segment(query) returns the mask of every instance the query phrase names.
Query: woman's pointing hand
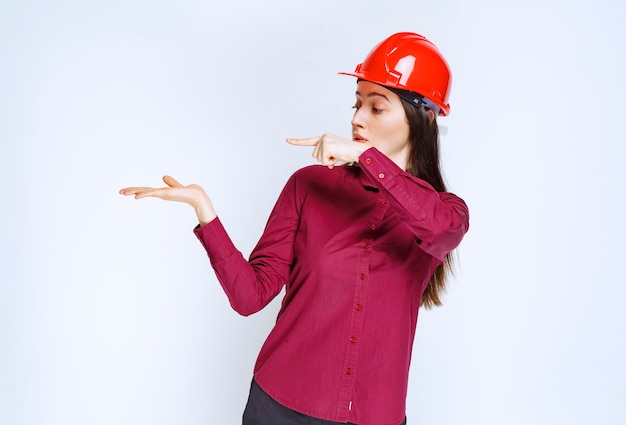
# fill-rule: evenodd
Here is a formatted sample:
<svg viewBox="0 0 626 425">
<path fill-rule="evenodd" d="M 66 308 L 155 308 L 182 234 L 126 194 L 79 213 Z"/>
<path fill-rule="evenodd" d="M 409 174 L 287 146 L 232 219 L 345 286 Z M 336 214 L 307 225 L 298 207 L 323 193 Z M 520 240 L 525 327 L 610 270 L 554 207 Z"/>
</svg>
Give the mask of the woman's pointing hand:
<svg viewBox="0 0 626 425">
<path fill-rule="evenodd" d="M 332 134 L 326 133 L 321 136 L 300 139 L 288 138 L 287 143 L 297 146 L 310 146 L 314 147 L 312 155 L 316 160 L 322 164 L 332 168 L 339 163 L 346 163 L 358 161 L 359 156 L 370 147 L 368 144 L 348 140 Z"/>
</svg>

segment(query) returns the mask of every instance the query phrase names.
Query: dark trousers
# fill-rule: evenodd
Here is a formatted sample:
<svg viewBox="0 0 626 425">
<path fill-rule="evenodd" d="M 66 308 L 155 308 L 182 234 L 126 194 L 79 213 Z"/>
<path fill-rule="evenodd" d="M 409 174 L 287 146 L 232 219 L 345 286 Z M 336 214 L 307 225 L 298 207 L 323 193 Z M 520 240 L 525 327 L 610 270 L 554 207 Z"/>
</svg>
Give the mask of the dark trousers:
<svg viewBox="0 0 626 425">
<path fill-rule="evenodd" d="M 315 418 L 294 411 L 282 405 L 274 400 L 260 388 L 253 379 L 251 386 L 250 394 L 243 416 L 243 425 L 357 425 L 334 422 Z M 405 420 L 401 425 L 406 425 L 406 418 Z"/>
</svg>

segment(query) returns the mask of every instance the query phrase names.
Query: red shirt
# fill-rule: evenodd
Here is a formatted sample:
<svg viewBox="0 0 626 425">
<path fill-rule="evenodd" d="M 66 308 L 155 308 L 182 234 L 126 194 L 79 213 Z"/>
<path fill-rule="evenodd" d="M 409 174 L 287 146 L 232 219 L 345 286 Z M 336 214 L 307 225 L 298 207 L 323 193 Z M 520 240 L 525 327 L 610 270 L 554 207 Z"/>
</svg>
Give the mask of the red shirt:
<svg viewBox="0 0 626 425">
<path fill-rule="evenodd" d="M 265 231 L 247 261 L 234 246 L 218 219 L 194 230 L 207 251 L 217 276 L 234 310 L 243 315 L 255 313 L 265 306 L 286 286 L 286 292 L 274 327 L 261 349 L 254 371 L 255 380 L 272 398 L 287 407 L 310 416 L 337 422 L 350 422 L 362 425 L 398 425 L 404 420 L 409 367 L 421 295 L 435 269 L 460 242 L 468 227 L 468 211 L 464 202 L 453 194 L 436 192 L 428 183 L 405 172 L 374 147 L 361 154 L 358 166 L 339 166 L 332 169 L 319 165 L 306 167 L 294 173 L 285 186 L 269 218 Z"/>
</svg>

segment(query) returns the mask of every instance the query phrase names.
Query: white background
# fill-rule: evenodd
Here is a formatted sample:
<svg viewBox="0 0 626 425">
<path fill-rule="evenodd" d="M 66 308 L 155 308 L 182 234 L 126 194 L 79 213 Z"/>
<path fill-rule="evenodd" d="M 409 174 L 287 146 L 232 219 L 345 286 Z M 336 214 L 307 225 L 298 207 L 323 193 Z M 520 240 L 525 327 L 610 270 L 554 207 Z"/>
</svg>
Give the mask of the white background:
<svg viewBox="0 0 626 425">
<path fill-rule="evenodd" d="M 466 199 L 471 211 L 471 228 L 459 251 L 458 270 L 442 308 L 421 313 L 415 345 L 407 412 L 410 424 L 626 424 L 626 318 L 624 302 L 622 197 L 624 193 L 625 15 L 621 1 L 386 1 L 290 0 L 207 2 L 189 0 L 23 1 L 0 0 L 0 172 L 2 212 L 0 226 L 0 424 L 239 424 L 256 355 L 274 320 L 278 303 L 247 319 L 231 311 L 194 234 L 195 217 L 190 207 L 151 199 L 141 201 L 120 197 L 119 188 L 132 185 L 159 185 L 163 174 L 204 185 L 236 244 L 247 255 L 259 237 L 273 203 L 291 172 L 311 162 L 310 149 L 288 146 L 283 139 L 331 132 L 348 136 L 355 80 L 335 73 L 352 70 L 378 41 L 399 30 L 423 33 L 440 47 L 453 69 L 452 114 L 441 120 L 444 170 L 450 189 Z"/>
</svg>

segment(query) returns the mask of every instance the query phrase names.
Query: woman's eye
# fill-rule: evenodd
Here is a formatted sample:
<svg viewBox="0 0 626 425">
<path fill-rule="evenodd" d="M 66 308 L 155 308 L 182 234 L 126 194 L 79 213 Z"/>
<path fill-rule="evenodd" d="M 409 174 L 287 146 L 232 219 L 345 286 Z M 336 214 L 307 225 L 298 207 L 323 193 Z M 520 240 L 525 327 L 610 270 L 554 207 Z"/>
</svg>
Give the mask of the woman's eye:
<svg viewBox="0 0 626 425">
<path fill-rule="evenodd" d="M 355 105 L 352 106 L 352 109 L 358 110 L 360 107 L 360 106 L 355 104 Z"/>
<path fill-rule="evenodd" d="M 383 110 L 379 108 L 373 107 L 372 108 L 372 112 L 378 114 L 383 112 Z"/>
</svg>

